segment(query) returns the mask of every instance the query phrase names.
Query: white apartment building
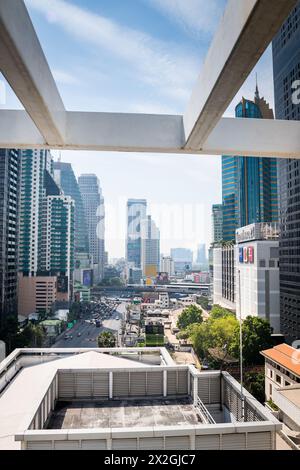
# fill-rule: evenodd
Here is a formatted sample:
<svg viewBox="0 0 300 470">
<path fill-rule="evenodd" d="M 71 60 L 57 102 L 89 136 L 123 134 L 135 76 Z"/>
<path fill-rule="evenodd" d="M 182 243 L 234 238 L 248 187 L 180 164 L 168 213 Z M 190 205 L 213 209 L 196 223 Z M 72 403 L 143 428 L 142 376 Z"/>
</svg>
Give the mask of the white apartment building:
<svg viewBox="0 0 300 470">
<path fill-rule="evenodd" d="M 265 319 L 269 321 L 275 333 L 280 333 L 280 300 L 279 277 L 279 249 L 278 228 L 277 224 L 264 223 L 260 224 L 254 224 L 241 228 L 236 231 L 236 239 L 237 243 L 235 251 L 236 279 L 236 309 L 238 317 L 246 318 L 248 316 L 253 316 Z"/>
<path fill-rule="evenodd" d="M 291 430 L 299 433 L 297 442 L 300 450 L 300 351 L 286 344 L 282 344 L 270 349 L 260 352 L 265 358 L 265 395 L 267 401 L 271 400 L 279 408 L 279 419 Z"/>
<path fill-rule="evenodd" d="M 169 277 L 174 276 L 175 272 L 174 265 L 174 261 L 172 257 L 170 256 L 162 256 L 161 259 L 161 264 L 160 268 L 161 272 L 166 273 L 168 273 Z"/>
<path fill-rule="evenodd" d="M 220 306 L 234 311 L 236 306 L 235 303 L 235 268 L 234 245 L 230 245 L 226 246 L 220 246 L 213 249 L 213 303 Z"/>
</svg>

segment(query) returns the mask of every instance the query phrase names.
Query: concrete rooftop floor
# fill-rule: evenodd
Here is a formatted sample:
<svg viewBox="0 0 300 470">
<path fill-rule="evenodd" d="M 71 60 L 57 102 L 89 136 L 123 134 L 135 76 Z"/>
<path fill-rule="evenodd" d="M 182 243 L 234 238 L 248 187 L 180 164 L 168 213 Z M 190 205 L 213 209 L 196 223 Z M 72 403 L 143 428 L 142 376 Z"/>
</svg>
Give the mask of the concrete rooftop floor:
<svg viewBox="0 0 300 470">
<path fill-rule="evenodd" d="M 144 427 L 180 425 L 196 425 L 202 422 L 195 409 L 191 400 L 186 398 L 177 400 L 144 400 L 124 401 L 102 402 L 59 402 L 56 408 L 52 414 L 46 428 L 51 429 L 113 428 L 131 427 L 133 426 Z"/>
</svg>

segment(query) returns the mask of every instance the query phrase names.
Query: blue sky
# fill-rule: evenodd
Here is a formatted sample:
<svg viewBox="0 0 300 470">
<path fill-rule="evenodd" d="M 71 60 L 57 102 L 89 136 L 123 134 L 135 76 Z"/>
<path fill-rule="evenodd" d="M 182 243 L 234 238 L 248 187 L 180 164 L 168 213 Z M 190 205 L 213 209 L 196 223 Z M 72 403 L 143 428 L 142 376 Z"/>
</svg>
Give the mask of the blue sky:
<svg viewBox="0 0 300 470">
<path fill-rule="evenodd" d="M 226 4 L 226 0 L 25 0 L 46 56 L 67 109 L 72 110 L 165 113 L 183 113 L 205 56 Z M 125 246 L 126 198 L 147 198 L 152 215 L 161 229 L 162 252 L 168 253 L 171 247 L 185 246 L 195 250 L 198 242 L 210 243 L 210 220 L 211 204 L 221 202 L 221 176 L 220 157 L 124 154 L 92 152 L 62 152 L 62 160 L 71 162 L 77 175 L 86 172 L 95 172 L 100 180 L 106 202 L 106 231 L 107 247 L 111 257 L 124 256 Z M 257 66 L 261 93 L 273 104 L 272 67 L 270 48 Z M 242 96 L 253 97 L 255 82 L 255 70 L 225 114 L 233 117 L 234 107 Z M 6 108 L 16 108 L 20 105 L 8 86 Z M 173 218 L 168 219 L 169 213 L 173 213 Z"/>
</svg>

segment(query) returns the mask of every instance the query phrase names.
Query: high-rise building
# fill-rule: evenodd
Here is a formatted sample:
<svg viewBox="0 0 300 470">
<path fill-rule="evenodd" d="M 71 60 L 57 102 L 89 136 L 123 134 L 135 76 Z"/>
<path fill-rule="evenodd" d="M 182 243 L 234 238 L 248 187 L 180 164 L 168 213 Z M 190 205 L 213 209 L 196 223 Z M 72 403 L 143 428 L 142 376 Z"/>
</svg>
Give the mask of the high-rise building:
<svg viewBox="0 0 300 470">
<path fill-rule="evenodd" d="M 135 267 L 141 268 L 141 221 L 146 218 L 147 205 L 147 201 L 144 199 L 129 199 L 127 203 L 127 236 L 126 259 L 127 263 L 131 264 Z"/>
<path fill-rule="evenodd" d="M 236 271 L 236 309 L 237 317 L 244 319 L 249 316 L 261 318 L 268 321 L 276 334 L 280 333 L 279 283 L 279 226 L 275 223 L 252 224 L 252 225 L 238 229 L 236 233 L 235 261 Z"/>
<path fill-rule="evenodd" d="M 169 277 L 174 275 L 175 271 L 174 266 L 174 261 L 172 257 L 168 256 L 162 256 L 161 259 L 161 272 L 164 273 L 168 273 Z"/>
<path fill-rule="evenodd" d="M 213 263 L 213 303 L 229 309 L 235 311 L 236 305 L 236 289 L 235 248 L 234 243 L 229 243 L 224 246 L 217 246 L 212 249 Z"/>
<path fill-rule="evenodd" d="M 70 196 L 60 195 L 48 195 L 45 201 L 43 213 L 43 217 L 41 223 L 43 228 L 41 250 L 41 259 L 39 267 L 39 271 L 45 275 L 57 276 L 57 288 L 58 296 L 57 300 L 68 300 L 71 294 L 74 265 L 74 202 Z"/>
<path fill-rule="evenodd" d="M 77 269 L 86 267 L 86 268 L 90 267 L 91 261 L 89 257 L 89 244 L 87 226 L 84 207 L 80 190 L 74 173 L 71 164 L 59 161 L 54 163 L 54 177 L 56 182 L 61 188 L 65 196 L 69 196 L 74 200 L 75 204 L 74 223 L 75 221 L 75 268 Z"/>
<path fill-rule="evenodd" d="M 174 248 L 172 249 L 171 250 L 171 257 L 172 257 L 174 261 L 174 265 L 175 273 L 183 273 L 186 271 L 190 271 L 192 267 L 193 259 L 193 254 L 192 250 L 184 248 Z"/>
<path fill-rule="evenodd" d="M 216 204 L 212 206 L 212 243 L 219 243 L 223 238 L 223 205 L 221 204 Z"/>
<path fill-rule="evenodd" d="M 104 199 L 102 196 L 102 191 L 100 186 L 100 182 L 96 175 L 92 174 L 83 174 L 78 179 L 78 183 L 82 199 L 85 212 L 85 218 L 87 225 L 89 241 L 89 252 L 92 258 L 93 264 L 99 265 L 99 281 L 103 278 L 105 258 L 105 246 L 104 242 L 105 234 L 105 229 L 104 225 L 105 221 L 104 203 Z"/>
<path fill-rule="evenodd" d="M 20 193 L 21 197 L 20 202 L 19 237 L 19 271 L 25 276 L 36 276 L 39 269 L 39 264 L 41 252 L 42 234 L 42 215 L 47 189 L 50 186 L 51 174 L 53 170 L 53 164 L 50 152 L 47 150 L 25 150 L 21 152 L 21 178 Z"/>
<path fill-rule="evenodd" d="M 7 317 L 17 315 L 17 281 L 18 267 L 17 263 L 18 255 L 17 251 L 18 241 L 19 181 L 20 183 L 20 153 L 15 150 L 0 149 L 0 154 L 0 326 L 4 324 Z"/>
<path fill-rule="evenodd" d="M 199 244 L 197 250 L 197 256 L 196 263 L 200 265 L 205 265 L 207 264 L 207 260 L 206 245 L 204 244 Z"/>
<path fill-rule="evenodd" d="M 148 277 L 155 277 L 159 271 L 160 263 L 160 233 L 155 223 L 149 214 L 146 219 L 142 220 L 141 225 L 141 264 L 142 268 L 143 276 Z"/>
<path fill-rule="evenodd" d="M 226 241 L 231 241 L 235 239 L 235 229 L 254 223 L 265 222 L 278 222 L 278 216 L 277 167 L 277 162 L 275 158 L 224 156 L 222 158 L 222 180 L 223 202 L 223 239 Z M 236 118 L 274 119 L 273 113 L 264 99 L 259 96 L 258 88 L 257 86 L 254 101 L 247 100 L 243 98 L 236 108 Z"/>
<path fill-rule="evenodd" d="M 279 254 L 280 264 L 280 295 L 281 317 L 281 331 L 288 341 L 298 340 L 300 336 L 300 210 L 299 202 L 300 182 L 300 161 L 291 159 L 281 159 L 278 165 L 280 224 L 281 229 Z M 296 81 L 300 79 L 300 0 L 276 36 L 273 42 L 273 54 L 276 119 L 300 120 L 300 102 L 293 99 Z"/>
<path fill-rule="evenodd" d="M 74 201 L 68 196 L 64 195 L 54 179 L 53 162 L 50 152 L 42 150 L 26 150 L 21 152 L 20 216 L 19 231 L 19 279 L 18 286 L 19 306 L 18 311 L 20 315 L 26 315 L 29 308 L 33 305 L 44 311 L 49 311 L 50 300 L 57 300 L 68 302 L 72 295 L 72 290 L 74 263 Z M 51 295 L 48 295 L 50 285 Z M 31 303 L 27 301 L 32 296 Z"/>
</svg>

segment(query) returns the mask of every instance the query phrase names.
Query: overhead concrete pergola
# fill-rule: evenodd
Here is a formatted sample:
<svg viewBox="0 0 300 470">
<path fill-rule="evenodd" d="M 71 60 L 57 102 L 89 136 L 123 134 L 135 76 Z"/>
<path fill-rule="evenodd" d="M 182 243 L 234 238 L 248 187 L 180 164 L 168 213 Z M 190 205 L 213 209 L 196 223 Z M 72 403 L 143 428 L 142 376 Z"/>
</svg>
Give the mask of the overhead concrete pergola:
<svg viewBox="0 0 300 470">
<path fill-rule="evenodd" d="M 226 118 L 222 116 L 295 5 L 298 0 L 229 0 L 220 25 L 208 53 L 186 111 L 184 115 L 169 115 L 80 112 L 71 112 L 66 110 L 60 95 L 23 0 L 0 0 L 0 69 L 24 107 L 25 111 L 0 110 L 0 148 L 38 148 L 139 152 L 264 156 L 288 158 L 300 158 L 300 122 L 296 121 Z"/>
</svg>

